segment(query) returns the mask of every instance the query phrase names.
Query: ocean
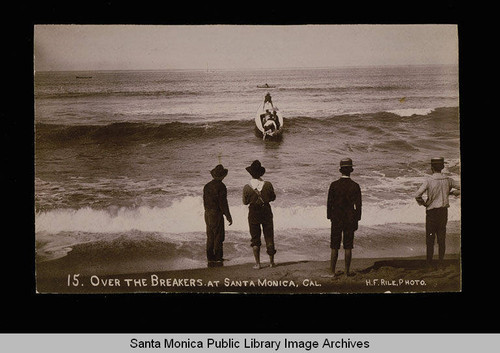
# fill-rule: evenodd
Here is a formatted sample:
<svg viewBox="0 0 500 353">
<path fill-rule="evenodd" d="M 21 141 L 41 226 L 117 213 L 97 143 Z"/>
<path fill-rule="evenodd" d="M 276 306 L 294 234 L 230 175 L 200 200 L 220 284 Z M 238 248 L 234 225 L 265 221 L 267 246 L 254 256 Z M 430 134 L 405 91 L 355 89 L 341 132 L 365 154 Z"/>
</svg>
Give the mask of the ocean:
<svg viewBox="0 0 500 353">
<path fill-rule="evenodd" d="M 326 218 L 326 202 L 329 185 L 339 177 L 339 160 L 348 157 L 353 159 L 354 171 L 350 177 L 361 185 L 363 201 L 362 219 L 355 240 L 353 258 L 425 255 L 424 221 L 425 209 L 417 205 L 413 195 L 430 171 L 430 159 L 438 155 L 446 159 L 445 173 L 460 182 L 459 86 L 457 66 L 388 66 L 303 69 L 44 72 L 35 72 L 35 217 L 36 260 L 38 264 L 71 256 L 73 267 L 83 273 L 121 273 L 206 267 L 205 231 L 202 197 L 203 186 L 211 179 L 210 170 L 220 162 L 230 171 L 225 179 L 233 224 L 227 227 L 223 253 L 228 265 L 253 261 L 247 222 L 247 208 L 241 200 L 243 186 L 251 179 L 245 168 L 258 158 L 266 169 L 263 179 L 272 182 L 278 197 L 273 203 L 277 262 L 329 259 L 329 222 Z M 254 135 L 254 118 L 268 91 L 284 116 L 284 133 L 281 141 L 264 140 Z M 458 253 L 460 249 L 460 198 L 450 197 L 447 251 Z M 276 87 L 267 89 L 256 87 L 266 83 Z"/>
</svg>

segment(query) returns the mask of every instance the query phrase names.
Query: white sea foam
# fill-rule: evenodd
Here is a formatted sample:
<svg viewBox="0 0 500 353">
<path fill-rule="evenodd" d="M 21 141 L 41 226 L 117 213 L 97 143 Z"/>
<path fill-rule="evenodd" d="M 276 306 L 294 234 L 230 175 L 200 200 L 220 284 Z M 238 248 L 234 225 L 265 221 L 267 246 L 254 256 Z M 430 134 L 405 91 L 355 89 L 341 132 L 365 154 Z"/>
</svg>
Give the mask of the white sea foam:
<svg viewBox="0 0 500 353">
<path fill-rule="evenodd" d="M 135 230 L 146 232 L 180 233 L 199 232 L 204 232 L 205 228 L 203 202 L 201 197 L 187 197 L 174 201 L 170 207 L 154 207 L 122 208 L 99 210 L 87 207 L 76 210 L 66 209 L 61 209 L 37 213 L 35 219 L 35 232 L 45 232 L 56 233 L 66 231 L 78 232 L 107 233 L 124 232 Z M 414 200 L 389 200 L 381 202 L 364 204 L 361 225 L 369 226 L 392 223 L 423 223 L 425 219 L 425 209 L 417 205 Z M 274 224 L 276 229 L 311 229 L 329 227 L 329 222 L 326 218 L 326 206 L 291 206 L 287 207 L 273 206 Z M 233 225 L 228 229 L 236 231 L 248 231 L 247 219 L 248 209 L 243 205 L 229 205 L 233 219 Z M 460 220 L 460 208 L 458 199 L 450 200 L 449 220 Z"/>
<path fill-rule="evenodd" d="M 431 113 L 434 109 L 435 108 L 404 108 L 406 109 L 401 109 L 389 110 L 388 112 L 399 115 L 399 116 L 404 117 L 408 117 L 414 115 L 427 115 Z"/>
</svg>

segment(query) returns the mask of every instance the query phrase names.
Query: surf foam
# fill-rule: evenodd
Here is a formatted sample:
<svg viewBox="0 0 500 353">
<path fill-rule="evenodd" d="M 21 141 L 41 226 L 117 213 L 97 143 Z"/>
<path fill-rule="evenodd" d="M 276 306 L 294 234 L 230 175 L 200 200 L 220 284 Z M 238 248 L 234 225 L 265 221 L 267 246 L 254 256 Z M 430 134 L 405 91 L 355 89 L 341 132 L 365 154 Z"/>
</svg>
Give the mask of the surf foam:
<svg viewBox="0 0 500 353">
<path fill-rule="evenodd" d="M 180 233 L 197 232 L 204 232 L 205 228 L 203 202 L 201 197 L 186 197 L 175 201 L 168 207 L 153 207 L 143 206 L 135 208 L 115 207 L 104 209 L 93 209 L 89 207 L 78 209 L 60 209 L 37 213 L 35 217 L 35 232 L 45 232 L 56 233 L 64 231 L 102 233 L 108 233 L 125 232 L 135 230 L 146 232 Z M 382 202 L 364 204 L 361 225 L 369 226 L 392 223 L 425 223 L 425 208 L 418 206 L 414 200 L 401 201 L 393 200 Z M 297 206 L 281 207 L 273 204 L 274 224 L 276 229 L 309 229 L 329 227 L 330 223 L 326 218 L 326 206 Z M 229 205 L 233 219 L 233 225 L 228 229 L 236 231 L 248 231 L 247 217 L 248 213 L 247 205 Z M 450 200 L 449 220 L 460 220 L 460 212 L 459 199 Z"/>
</svg>

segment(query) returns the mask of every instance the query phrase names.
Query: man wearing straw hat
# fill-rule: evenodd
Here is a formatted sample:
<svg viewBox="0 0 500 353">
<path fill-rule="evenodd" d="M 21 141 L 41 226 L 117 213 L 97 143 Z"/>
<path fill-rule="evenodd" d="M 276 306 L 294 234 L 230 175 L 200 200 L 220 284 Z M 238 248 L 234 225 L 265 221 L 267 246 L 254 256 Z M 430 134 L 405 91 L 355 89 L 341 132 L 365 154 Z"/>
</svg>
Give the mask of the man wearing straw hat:
<svg viewBox="0 0 500 353">
<path fill-rule="evenodd" d="M 436 238 L 438 243 L 439 263 L 442 263 L 445 253 L 445 248 L 446 228 L 448 216 L 449 199 L 449 195 L 460 196 L 460 185 L 451 178 L 444 175 L 441 172 L 444 167 L 444 158 L 440 157 L 431 159 L 431 170 L 433 174 L 425 180 L 414 196 L 418 204 L 426 207 L 426 256 L 429 267 L 432 263 L 434 252 L 434 245 Z M 425 192 L 427 192 L 427 201 L 422 197 Z"/>
<path fill-rule="evenodd" d="M 331 270 L 334 276 L 341 275 L 335 272 L 338 253 L 342 239 L 345 253 L 345 272 L 347 276 L 353 276 L 350 272 L 350 267 L 352 256 L 352 252 L 354 237 L 354 233 L 358 228 L 358 223 L 361 218 L 361 206 L 362 206 L 360 185 L 350 179 L 350 175 L 353 171 L 353 164 L 351 158 L 345 158 L 340 161 L 340 169 L 341 177 L 337 180 L 331 183 L 328 194 L 327 207 L 327 217 L 331 222 L 331 238 L 330 242 L 331 254 Z"/>
<path fill-rule="evenodd" d="M 205 214 L 204 215 L 206 226 L 207 237 L 206 250 L 207 258 L 209 267 L 222 265 L 223 257 L 223 242 L 225 238 L 225 231 L 223 215 L 224 215 L 231 226 L 232 218 L 229 209 L 227 198 L 227 189 L 225 185 L 222 181 L 229 171 L 220 164 L 210 171 L 213 178 L 214 179 L 205 185 L 203 191 L 203 198 Z"/>
</svg>

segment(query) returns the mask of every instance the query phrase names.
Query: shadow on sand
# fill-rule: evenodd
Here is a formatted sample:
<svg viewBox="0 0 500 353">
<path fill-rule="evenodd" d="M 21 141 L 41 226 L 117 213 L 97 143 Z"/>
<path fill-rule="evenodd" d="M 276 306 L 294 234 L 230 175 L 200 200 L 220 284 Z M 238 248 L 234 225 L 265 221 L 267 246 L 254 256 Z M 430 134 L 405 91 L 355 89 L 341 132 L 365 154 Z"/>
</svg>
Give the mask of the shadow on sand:
<svg viewBox="0 0 500 353">
<path fill-rule="evenodd" d="M 426 269 L 430 267 L 425 259 L 394 259 L 392 260 L 385 260 L 377 261 L 371 266 L 363 270 L 358 271 L 356 272 L 363 273 L 367 273 L 373 270 L 377 270 L 383 267 L 390 267 L 408 270 Z M 444 259 L 440 265 L 441 267 L 454 266 L 459 266 L 460 264 L 458 259 Z M 438 262 L 434 261 L 431 267 L 435 268 L 438 266 Z"/>
<path fill-rule="evenodd" d="M 306 263 L 311 262 L 307 260 L 303 260 L 301 261 L 292 261 L 288 262 L 276 263 L 274 267 L 282 267 L 292 265 L 304 263 Z"/>
</svg>

